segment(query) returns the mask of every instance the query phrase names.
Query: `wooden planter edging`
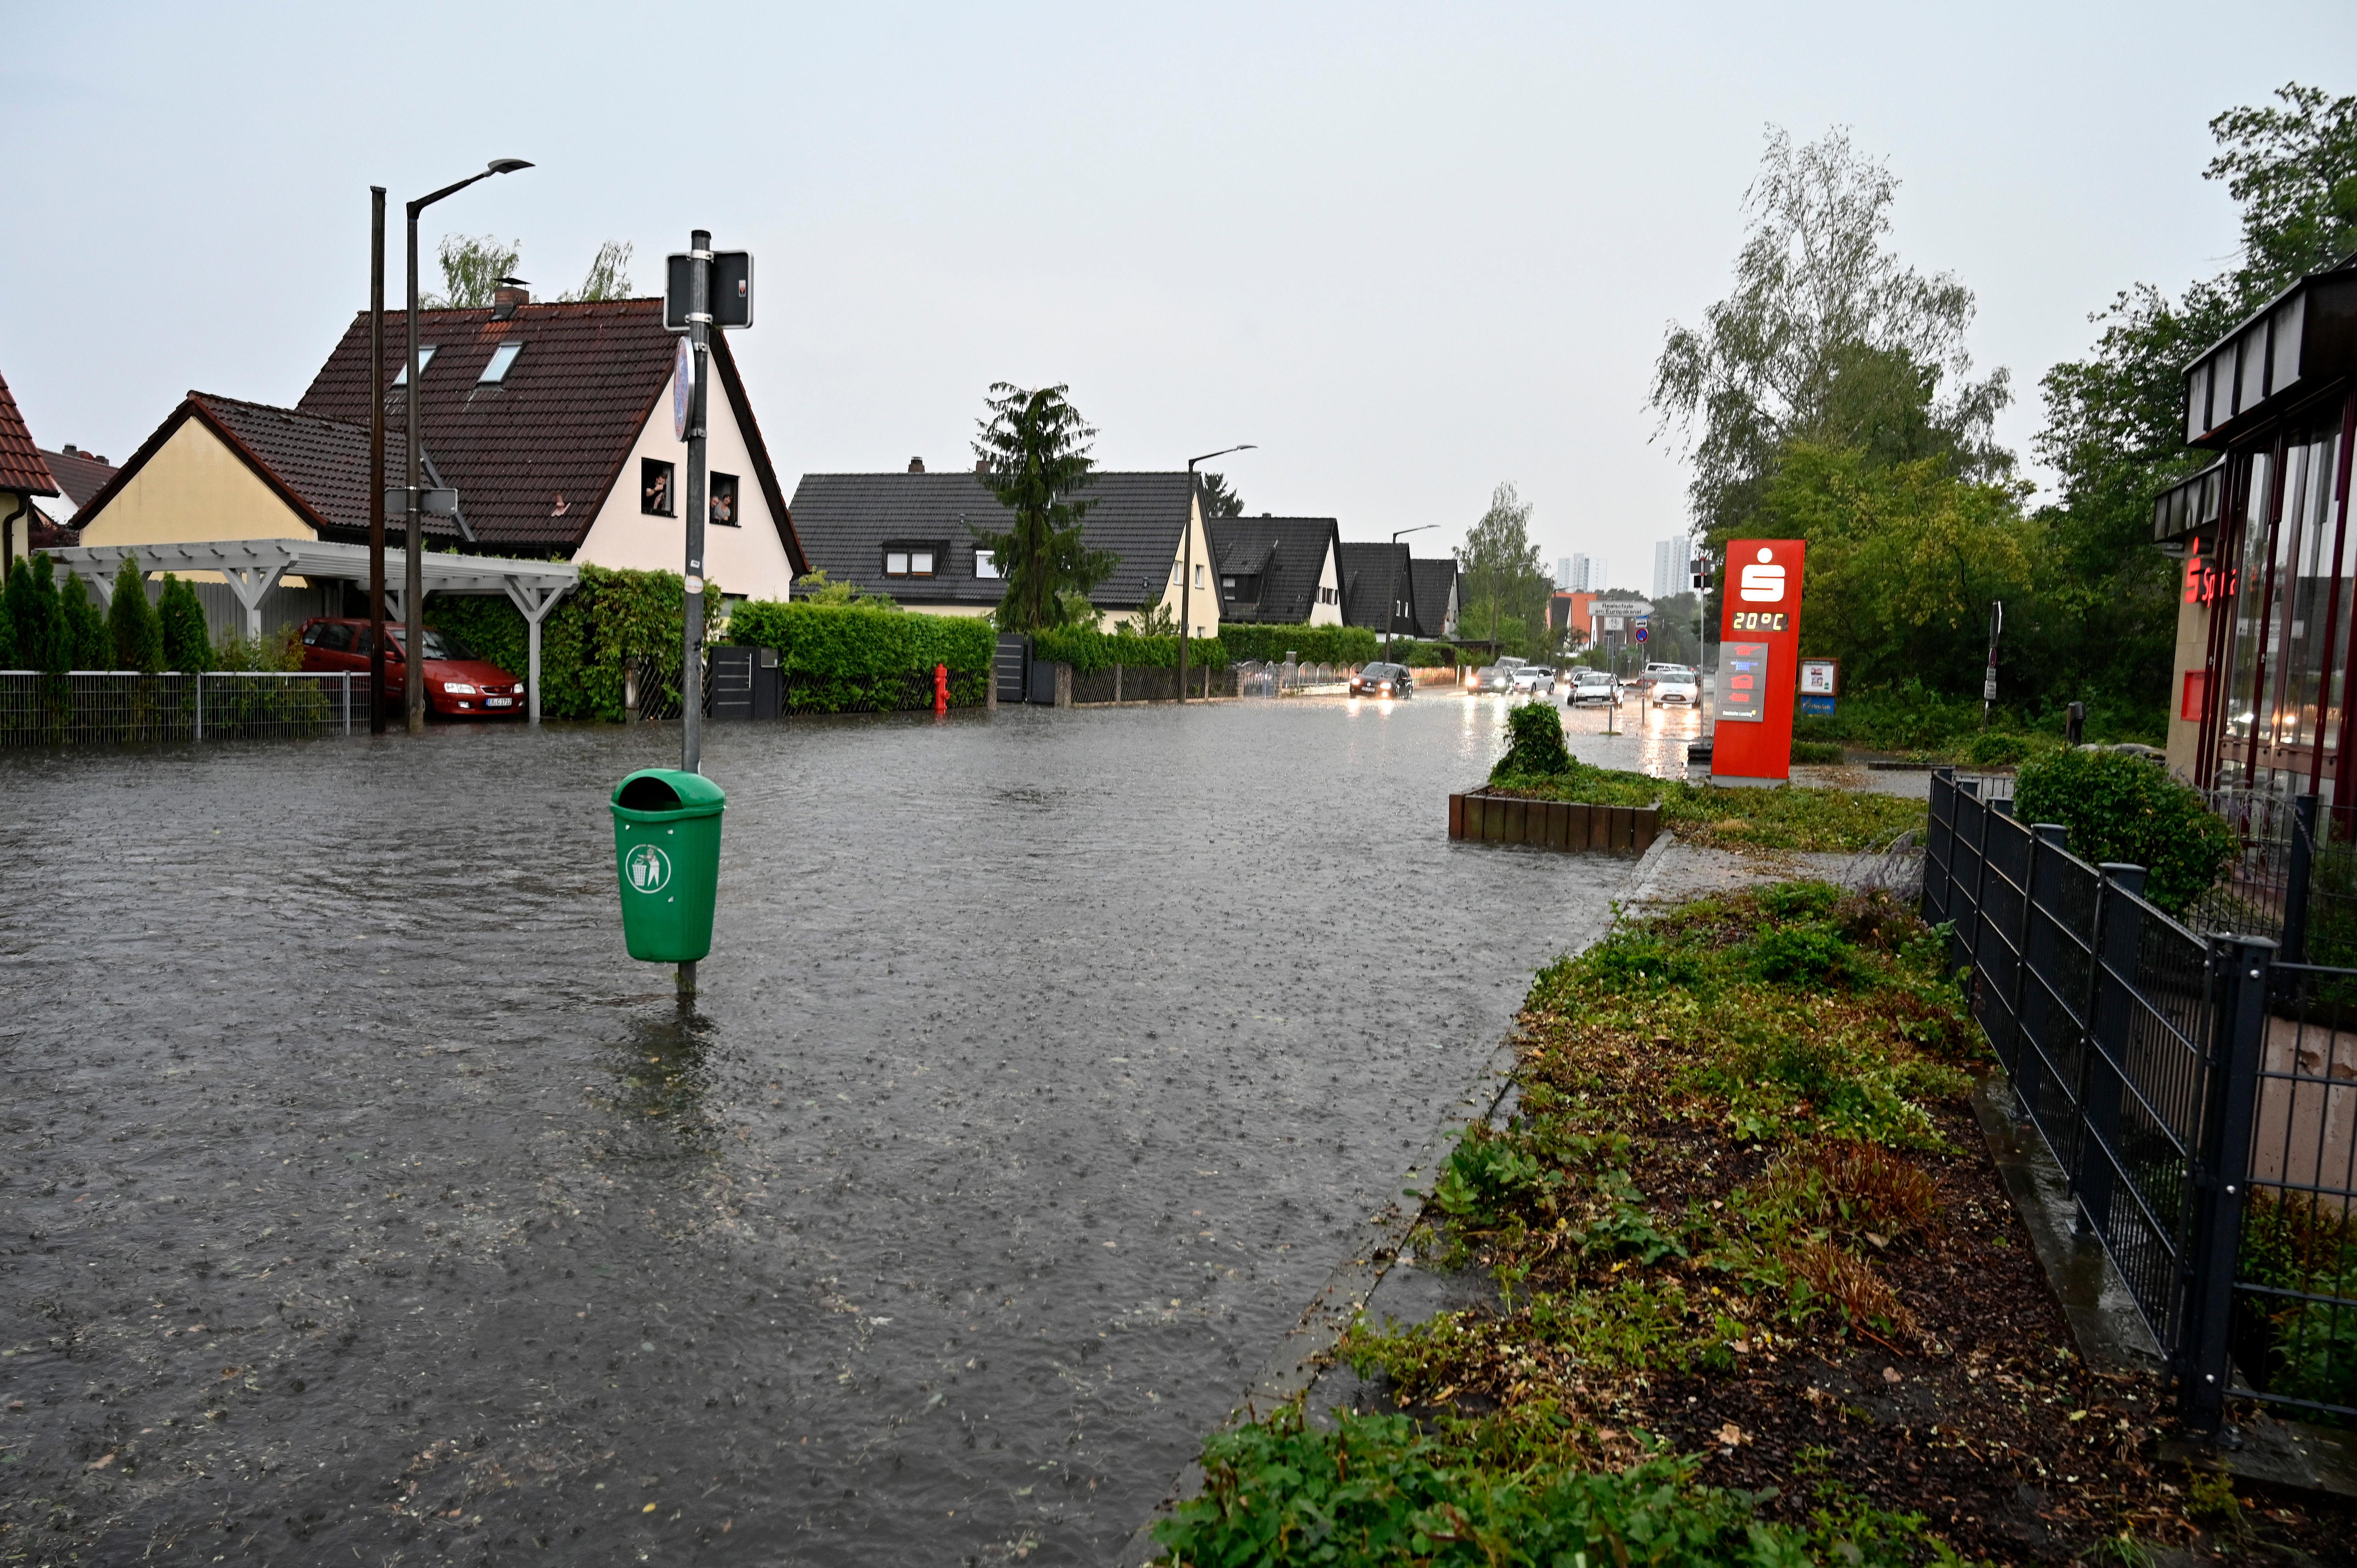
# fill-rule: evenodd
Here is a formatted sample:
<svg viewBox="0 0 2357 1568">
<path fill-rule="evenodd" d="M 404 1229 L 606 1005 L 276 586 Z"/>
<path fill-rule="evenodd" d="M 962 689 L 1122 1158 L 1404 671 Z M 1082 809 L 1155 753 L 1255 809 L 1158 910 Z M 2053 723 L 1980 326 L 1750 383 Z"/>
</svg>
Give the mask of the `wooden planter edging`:
<svg viewBox="0 0 2357 1568">
<path fill-rule="evenodd" d="M 1660 832 L 1660 804 L 1639 808 L 1541 800 L 1492 793 L 1487 786 L 1448 797 L 1448 831 L 1450 838 L 1532 844 L 1561 851 L 1599 850 L 1641 853 L 1649 848 Z"/>
</svg>

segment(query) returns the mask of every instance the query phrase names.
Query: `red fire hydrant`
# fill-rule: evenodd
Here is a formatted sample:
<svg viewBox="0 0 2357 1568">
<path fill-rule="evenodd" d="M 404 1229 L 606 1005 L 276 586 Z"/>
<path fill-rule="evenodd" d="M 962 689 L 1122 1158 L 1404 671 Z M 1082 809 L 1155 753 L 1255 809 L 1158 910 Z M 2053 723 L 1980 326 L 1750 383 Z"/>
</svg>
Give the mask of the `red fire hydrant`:
<svg viewBox="0 0 2357 1568">
<path fill-rule="evenodd" d="M 934 686 L 934 711 L 937 715 L 946 714 L 950 705 L 949 674 L 945 663 L 937 663 L 933 671 Z"/>
</svg>

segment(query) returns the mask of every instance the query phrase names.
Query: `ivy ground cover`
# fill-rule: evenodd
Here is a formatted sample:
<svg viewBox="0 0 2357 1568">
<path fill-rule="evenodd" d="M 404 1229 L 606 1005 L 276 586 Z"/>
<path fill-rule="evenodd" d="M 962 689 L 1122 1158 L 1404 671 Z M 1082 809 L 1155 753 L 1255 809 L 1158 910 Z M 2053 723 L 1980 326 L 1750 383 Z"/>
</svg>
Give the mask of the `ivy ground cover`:
<svg viewBox="0 0 2357 1568">
<path fill-rule="evenodd" d="M 1472 1129 L 1438 1172 L 1409 1249 L 1420 1267 L 1479 1271 L 1491 1284 L 1477 1305 L 1410 1324 L 1361 1320 L 1340 1350 L 1389 1408 L 1323 1421 L 1293 1410 L 1217 1434 L 1205 1446 L 1206 1490 L 1157 1528 L 1169 1563 L 1562 1564 L 2149 1561 L 2154 1546 L 2319 1548 L 2344 1525 L 2158 1460 L 2169 1424 L 2154 1379 L 2085 1365 L 1986 1152 L 1969 1101 L 1983 1052 L 1932 931 L 1890 897 L 1801 882 L 1707 897 L 1620 929 L 1593 950 L 1540 971 L 1522 1015 L 1516 1113 L 1503 1129 Z"/>
</svg>

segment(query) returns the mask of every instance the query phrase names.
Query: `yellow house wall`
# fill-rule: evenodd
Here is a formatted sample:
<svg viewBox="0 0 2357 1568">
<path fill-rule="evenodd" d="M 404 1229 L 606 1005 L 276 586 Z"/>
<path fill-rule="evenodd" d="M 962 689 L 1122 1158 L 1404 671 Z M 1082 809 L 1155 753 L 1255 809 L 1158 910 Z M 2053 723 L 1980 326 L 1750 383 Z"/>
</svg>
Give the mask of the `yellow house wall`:
<svg viewBox="0 0 2357 1568">
<path fill-rule="evenodd" d="M 82 519 L 82 544 L 95 546 L 254 539 L 316 539 L 314 531 L 238 456 L 199 420 L 186 420 L 102 510 Z"/>
<path fill-rule="evenodd" d="M 1191 542 L 1191 560 L 1197 575 L 1190 599 L 1182 595 L 1182 574 L 1187 553 L 1185 548 L 1173 555 L 1168 582 L 1161 603 L 1175 622 L 1182 616 L 1182 607 L 1191 610 L 1195 635 L 1203 638 L 1218 637 L 1221 626 L 1218 586 L 1212 573 L 1214 564 L 1200 505 L 1200 498 L 1190 499 L 1189 532 Z M 1100 617 L 1101 628 L 1111 630 L 1116 621 L 1126 619 L 1130 612 L 1107 613 Z"/>
</svg>

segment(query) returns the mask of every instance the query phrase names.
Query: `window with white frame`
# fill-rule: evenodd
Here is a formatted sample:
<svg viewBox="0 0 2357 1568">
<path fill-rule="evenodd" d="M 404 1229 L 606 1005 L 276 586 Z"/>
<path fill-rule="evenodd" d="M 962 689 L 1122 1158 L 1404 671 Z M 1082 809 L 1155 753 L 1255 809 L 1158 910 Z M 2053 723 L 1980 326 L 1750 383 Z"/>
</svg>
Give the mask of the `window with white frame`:
<svg viewBox="0 0 2357 1568">
<path fill-rule="evenodd" d="M 985 549 L 977 549 L 974 553 L 974 571 L 976 578 L 997 579 L 1002 576 L 994 552 Z"/>
</svg>

